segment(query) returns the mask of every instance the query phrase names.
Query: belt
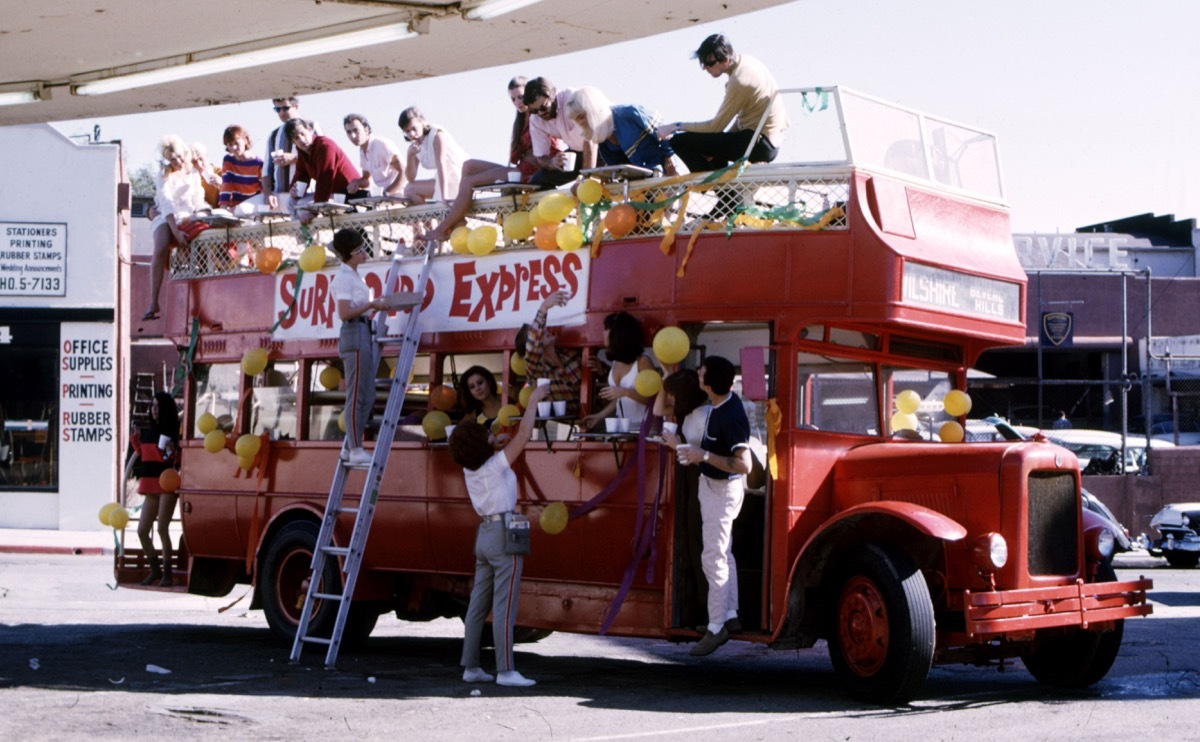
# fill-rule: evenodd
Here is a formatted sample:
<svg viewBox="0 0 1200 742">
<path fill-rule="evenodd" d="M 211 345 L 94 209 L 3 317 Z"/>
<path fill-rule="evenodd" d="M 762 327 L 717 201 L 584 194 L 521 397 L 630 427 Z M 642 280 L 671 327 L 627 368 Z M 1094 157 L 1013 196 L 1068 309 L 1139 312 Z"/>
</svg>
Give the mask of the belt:
<svg viewBox="0 0 1200 742">
<path fill-rule="evenodd" d="M 506 513 L 497 513 L 493 514 L 481 516 L 482 523 L 494 522 L 497 521 L 501 521 Z"/>
</svg>

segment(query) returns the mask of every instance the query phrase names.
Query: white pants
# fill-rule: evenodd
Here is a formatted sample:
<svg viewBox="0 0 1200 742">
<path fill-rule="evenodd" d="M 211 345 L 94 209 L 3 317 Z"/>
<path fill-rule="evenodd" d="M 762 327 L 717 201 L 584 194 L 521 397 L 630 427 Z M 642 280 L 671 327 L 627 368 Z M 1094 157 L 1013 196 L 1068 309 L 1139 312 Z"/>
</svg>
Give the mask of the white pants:
<svg viewBox="0 0 1200 742">
<path fill-rule="evenodd" d="M 744 494 L 744 478 L 740 476 L 728 480 L 714 479 L 702 475 L 699 479 L 699 499 L 702 522 L 703 547 L 701 554 L 702 567 L 709 586 L 707 603 L 710 631 L 717 633 L 726 621 L 738 616 L 738 588 L 736 563 L 732 551 L 732 526 L 742 506 Z"/>
</svg>

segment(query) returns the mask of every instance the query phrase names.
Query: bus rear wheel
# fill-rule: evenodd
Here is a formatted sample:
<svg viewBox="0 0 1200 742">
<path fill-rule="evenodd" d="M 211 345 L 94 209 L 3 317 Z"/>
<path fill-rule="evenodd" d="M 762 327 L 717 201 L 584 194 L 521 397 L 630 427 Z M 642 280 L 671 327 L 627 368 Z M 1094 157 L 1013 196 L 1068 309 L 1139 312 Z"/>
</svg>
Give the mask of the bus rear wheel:
<svg viewBox="0 0 1200 742">
<path fill-rule="evenodd" d="M 261 602 L 270 630 L 288 645 L 294 642 L 312 573 L 312 556 L 319 532 L 318 524 L 306 521 L 297 521 L 283 527 L 271 542 L 262 561 L 259 583 L 262 594 Z M 376 606 L 352 604 L 343 632 L 341 648 L 353 649 L 367 640 L 377 621 L 380 609 Z M 312 636 L 329 637 L 336 619 L 338 606 L 334 601 L 315 600 L 308 630 Z M 335 559 L 326 559 L 321 580 L 320 592 L 340 592 L 342 588 L 340 569 Z"/>
<path fill-rule="evenodd" d="M 910 557 L 900 550 L 888 546 L 868 545 L 844 573 L 834 606 L 830 646 L 831 660 L 843 686 L 852 696 L 880 704 L 902 703 L 911 699 L 928 675 L 932 663 L 935 644 L 935 623 L 932 603 L 924 577 Z"/>
</svg>

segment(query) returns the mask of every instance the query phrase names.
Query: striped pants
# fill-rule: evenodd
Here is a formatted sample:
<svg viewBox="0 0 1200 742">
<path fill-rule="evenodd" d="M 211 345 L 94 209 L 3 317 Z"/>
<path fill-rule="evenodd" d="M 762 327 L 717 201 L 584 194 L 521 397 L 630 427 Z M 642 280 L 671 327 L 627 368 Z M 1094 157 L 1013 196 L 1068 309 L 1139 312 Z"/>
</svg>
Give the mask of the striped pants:
<svg viewBox="0 0 1200 742">
<path fill-rule="evenodd" d="M 513 629 L 518 609 L 519 586 L 523 565 L 523 556 L 504 554 L 504 529 L 502 520 L 481 523 L 478 529 L 475 547 L 476 566 L 474 583 L 465 620 L 465 633 L 461 664 L 465 668 L 480 667 L 480 645 L 484 624 L 490 609 L 491 613 L 497 672 L 513 671 Z"/>
</svg>

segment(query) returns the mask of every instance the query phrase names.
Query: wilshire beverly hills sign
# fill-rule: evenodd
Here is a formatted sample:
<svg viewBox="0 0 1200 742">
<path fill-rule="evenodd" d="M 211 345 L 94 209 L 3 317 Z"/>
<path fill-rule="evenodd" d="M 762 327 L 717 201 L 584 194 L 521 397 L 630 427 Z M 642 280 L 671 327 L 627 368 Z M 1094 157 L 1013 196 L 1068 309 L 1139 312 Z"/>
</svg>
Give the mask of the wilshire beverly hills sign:
<svg viewBox="0 0 1200 742">
<path fill-rule="evenodd" d="M 0 296 L 66 296 L 66 251 L 67 225 L 63 223 L 24 223 L 0 222 Z"/>
</svg>

